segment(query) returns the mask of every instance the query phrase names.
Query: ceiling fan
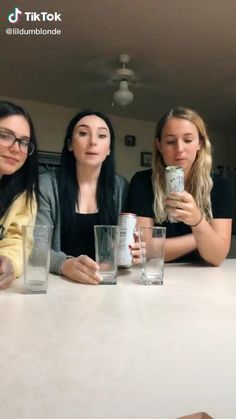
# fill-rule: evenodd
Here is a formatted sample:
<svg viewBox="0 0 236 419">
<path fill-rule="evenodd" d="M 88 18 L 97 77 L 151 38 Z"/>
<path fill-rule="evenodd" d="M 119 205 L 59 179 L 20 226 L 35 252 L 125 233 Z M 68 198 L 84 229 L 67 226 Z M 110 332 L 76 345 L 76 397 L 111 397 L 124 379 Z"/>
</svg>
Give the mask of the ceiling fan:
<svg viewBox="0 0 236 419">
<path fill-rule="evenodd" d="M 139 64 L 139 69 L 137 72 L 130 68 L 130 54 L 120 54 L 117 61 L 114 56 L 104 59 L 105 58 L 94 59 L 81 65 L 79 76 L 80 82 L 79 87 L 81 91 L 98 92 L 102 91 L 112 95 L 112 105 L 116 105 L 124 107 L 130 104 L 134 101 L 135 91 L 138 88 L 141 93 L 139 93 L 139 97 L 143 94 L 154 94 L 156 91 L 160 95 L 168 93 L 168 88 L 170 91 L 170 78 L 166 69 L 163 76 L 163 70 L 158 66 L 151 64 L 148 66 L 143 66 Z M 167 83 L 165 80 L 167 77 Z"/>
<path fill-rule="evenodd" d="M 128 105 L 132 102 L 134 98 L 134 94 L 129 88 L 130 85 L 134 84 L 137 79 L 135 72 L 131 69 L 127 67 L 131 57 L 127 54 L 120 54 L 119 58 L 121 65 L 121 67 L 115 70 L 108 81 L 111 84 L 115 84 L 118 88 L 113 95 L 113 102 L 118 105 L 123 107 Z"/>
</svg>

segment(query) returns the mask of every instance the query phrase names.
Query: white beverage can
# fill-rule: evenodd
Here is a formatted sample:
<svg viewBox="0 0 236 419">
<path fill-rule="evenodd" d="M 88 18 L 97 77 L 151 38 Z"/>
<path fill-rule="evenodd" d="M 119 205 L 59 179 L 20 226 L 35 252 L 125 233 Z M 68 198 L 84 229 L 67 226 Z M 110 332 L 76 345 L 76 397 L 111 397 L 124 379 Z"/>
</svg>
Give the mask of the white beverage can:
<svg viewBox="0 0 236 419">
<path fill-rule="evenodd" d="M 120 237 L 118 255 L 118 266 L 128 268 L 132 266 L 132 257 L 129 246 L 130 245 L 134 242 L 134 233 L 136 228 L 136 224 L 137 218 L 136 214 L 130 213 L 120 213 L 118 223 L 120 227 Z"/>
<path fill-rule="evenodd" d="M 165 169 L 166 190 L 166 194 L 168 197 L 171 192 L 183 192 L 184 190 L 184 171 L 182 167 L 176 166 L 167 166 Z M 178 222 L 171 217 L 171 216 L 172 215 L 168 215 L 168 219 L 172 222 Z"/>
</svg>

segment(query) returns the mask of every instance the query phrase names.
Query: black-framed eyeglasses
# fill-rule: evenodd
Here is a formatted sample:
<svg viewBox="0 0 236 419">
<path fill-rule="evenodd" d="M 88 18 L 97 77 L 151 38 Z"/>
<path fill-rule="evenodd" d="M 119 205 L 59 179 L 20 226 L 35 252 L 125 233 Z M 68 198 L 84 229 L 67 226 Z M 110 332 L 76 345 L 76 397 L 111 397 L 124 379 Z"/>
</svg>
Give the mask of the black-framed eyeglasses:
<svg viewBox="0 0 236 419">
<path fill-rule="evenodd" d="M 30 155 L 34 152 L 35 146 L 33 143 L 27 140 L 17 138 L 14 134 L 8 132 L 3 130 L 0 130 L 0 145 L 7 147 L 10 147 L 16 143 L 20 144 L 19 145 L 20 150 L 23 154 Z"/>
</svg>

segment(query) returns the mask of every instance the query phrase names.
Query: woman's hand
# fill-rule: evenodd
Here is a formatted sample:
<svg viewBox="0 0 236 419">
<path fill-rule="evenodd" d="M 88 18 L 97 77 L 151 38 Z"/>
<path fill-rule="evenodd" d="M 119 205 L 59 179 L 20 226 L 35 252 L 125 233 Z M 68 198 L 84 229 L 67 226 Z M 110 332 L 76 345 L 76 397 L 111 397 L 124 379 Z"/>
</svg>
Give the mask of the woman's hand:
<svg viewBox="0 0 236 419">
<path fill-rule="evenodd" d="M 15 278 L 13 266 L 11 261 L 8 257 L 4 256 L 0 256 L 0 289 L 4 289 L 8 287 L 14 279 Z"/>
<path fill-rule="evenodd" d="M 142 259 L 145 254 L 146 256 L 146 243 L 142 241 L 141 240 L 140 236 L 140 232 L 135 232 L 134 235 L 134 243 L 133 243 L 129 246 L 132 257 L 133 264 L 136 265 L 142 263 Z"/>
<path fill-rule="evenodd" d="M 79 283 L 97 285 L 100 283 L 101 279 L 98 272 L 99 268 L 98 264 L 94 260 L 89 257 L 85 255 L 80 255 L 79 257 L 66 259 L 61 266 L 61 274 L 71 280 Z"/>
<path fill-rule="evenodd" d="M 198 208 L 192 195 L 185 191 L 183 192 L 172 192 L 165 201 L 166 207 L 171 216 L 177 221 L 181 221 L 190 226 L 194 226 L 198 224 L 202 219 L 202 215 L 200 209 Z"/>
</svg>

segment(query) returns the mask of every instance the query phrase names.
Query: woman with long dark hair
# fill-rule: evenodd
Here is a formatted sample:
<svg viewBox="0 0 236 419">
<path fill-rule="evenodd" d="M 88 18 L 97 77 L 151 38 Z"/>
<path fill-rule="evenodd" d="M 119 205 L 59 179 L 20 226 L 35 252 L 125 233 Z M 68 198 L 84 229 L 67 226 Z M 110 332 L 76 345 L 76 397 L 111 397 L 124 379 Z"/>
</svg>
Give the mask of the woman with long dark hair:
<svg viewBox="0 0 236 419">
<path fill-rule="evenodd" d="M 37 144 L 34 129 L 31 118 L 21 107 L 6 101 L 0 101 L 0 288 L 6 288 L 14 278 L 18 277 L 22 272 L 23 259 L 22 250 L 22 225 L 34 223 L 37 209 L 38 185 L 38 175 Z"/>
<path fill-rule="evenodd" d="M 119 214 L 124 204 L 127 192 L 128 184 L 125 178 L 115 174 L 114 163 L 114 131 L 111 123 L 107 116 L 99 112 L 84 111 L 77 114 L 68 125 L 61 157 L 61 165 L 58 173 L 43 173 L 40 178 L 40 206 L 36 222 L 54 226 L 51 255 L 50 271 L 64 276 L 74 281 L 92 284 L 98 284 L 100 279 L 97 272 L 98 267 L 95 261 L 94 237 L 93 226 L 99 224 L 111 225 L 117 223 Z"/>
</svg>

